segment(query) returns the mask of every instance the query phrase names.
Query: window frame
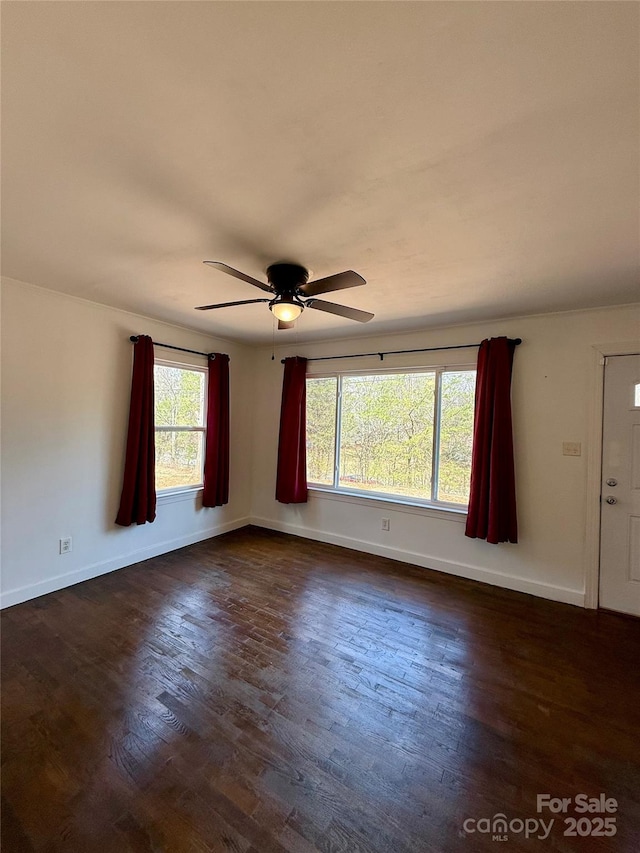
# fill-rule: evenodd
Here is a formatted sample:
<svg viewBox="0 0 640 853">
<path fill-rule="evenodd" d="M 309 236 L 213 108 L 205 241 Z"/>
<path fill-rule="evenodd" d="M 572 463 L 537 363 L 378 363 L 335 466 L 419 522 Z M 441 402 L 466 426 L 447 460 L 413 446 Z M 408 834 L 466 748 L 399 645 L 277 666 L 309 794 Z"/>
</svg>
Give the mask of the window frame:
<svg viewBox="0 0 640 853">
<path fill-rule="evenodd" d="M 306 487 L 313 492 L 323 493 L 327 496 L 342 496 L 347 498 L 396 504 L 400 507 L 414 507 L 432 511 L 452 513 L 464 517 L 468 511 L 468 504 L 443 501 L 433 497 L 438 490 L 440 435 L 442 408 L 442 378 L 443 373 L 474 372 L 477 379 L 477 364 L 468 362 L 459 364 L 413 366 L 409 367 L 388 367 L 375 370 L 357 369 L 315 372 L 307 375 L 306 380 L 325 379 L 336 379 L 336 408 L 334 432 L 334 475 L 332 485 L 317 483 L 308 479 Z M 340 442 L 342 411 L 342 377 L 390 375 L 402 375 L 410 373 L 434 374 L 435 379 L 431 485 L 431 497 L 427 498 L 346 487 L 339 484 L 340 472 Z"/>
<path fill-rule="evenodd" d="M 187 500 L 196 493 L 202 491 L 204 486 L 204 469 L 206 441 L 207 407 L 208 400 L 206 379 L 208 372 L 208 366 L 195 365 L 190 363 L 155 357 L 154 362 L 154 372 L 156 365 L 191 371 L 204 374 L 202 417 L 203 426 L 158 426 L 155 422 L 155 415 L 156 395 L 154 382 L 154 437 L 157 432 L 199 432 L 203 434 L 203 438 L 201 462 L 201 477 L 198 484 L 189 484 L 181 486 L 172 486 L 155 490 L 158 499 Z"/>
</svg>

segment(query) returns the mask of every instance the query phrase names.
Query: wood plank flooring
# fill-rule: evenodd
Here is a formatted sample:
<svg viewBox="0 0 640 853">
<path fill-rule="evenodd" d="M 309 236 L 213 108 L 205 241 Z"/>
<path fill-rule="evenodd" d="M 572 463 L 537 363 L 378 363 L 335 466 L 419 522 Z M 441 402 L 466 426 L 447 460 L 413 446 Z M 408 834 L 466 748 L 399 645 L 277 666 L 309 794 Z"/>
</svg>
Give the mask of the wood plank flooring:
<svg viewBox="0 0 640 853">
<path fill-rule="evenodd" d="M 640 850 L 640 620 L 557 604 L 359 553 L 254 528 L 246 528 L 8 609 L 2 613 L 2 851 L 221 853 L 474 853 L 487 850 L 636 851 Z M 617 800 L 615 837 L 564 836 L 566 816 L 584 817 L 570 807 L 566 815 L 536 812 L 536 794 L 606 796 Z M 481 822 L 464 824 L 499 814 L 512 823 L 507 843 L 494 841 Z M 517 821 L 556 818 L 547 839 L 526 838 Z"/>
</svg>

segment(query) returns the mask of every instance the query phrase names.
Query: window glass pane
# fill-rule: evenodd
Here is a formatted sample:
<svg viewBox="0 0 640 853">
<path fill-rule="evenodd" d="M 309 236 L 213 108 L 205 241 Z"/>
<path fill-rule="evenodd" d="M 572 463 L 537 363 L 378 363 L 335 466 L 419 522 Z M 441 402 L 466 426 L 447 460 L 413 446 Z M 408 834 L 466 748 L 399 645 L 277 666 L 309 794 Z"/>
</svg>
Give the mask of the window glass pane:
<svg viewBox="0 0 640 853">
<path fill-rule="evenodd" d="M 155 432 L 156 452 L 156 490 L 189 486 L 195 486 L 202 483 L 202 458 L 204 434 L 200 432 L 188 432 L 166 431 Z"/>
<path fill-rule="evenodd" d="M 204 408 L 204 385 L 205 374 L 200 371 L 179 368 L 157 364 L 154 367 L 155 391 L 155 418 L 156 426 L 203 426 Z"/>
<path fill-rule="evenodd" d="M 435 377 L 435 373 L 407 373 L 403 374 L 343 377 L 341 427 L 340 486 L 431 499 L 431 485 Z"/>
<path fill-rule="evenodd" d="M 335 460 L 335 436 L 336 394 L 337 378 L 307 378 L 306 388 L 307 398 L 307 478 L 309 482 L 325 485 L 333 485 Z"/>
<path fill-rule="evenodd" d="M 636 407 L 640 407 L 640 383 L 636 383 L 634 391 L 635 391 L 634 396 L 634 406 Z"/>
<path fill-rule="evenodd" d="M 438 477 L 437 500 L 462 504 L 468 504 L 472 446 L 476 371 L 452 371 L 442 373 L 441 398 L 440 446 Z"/>
</svg>

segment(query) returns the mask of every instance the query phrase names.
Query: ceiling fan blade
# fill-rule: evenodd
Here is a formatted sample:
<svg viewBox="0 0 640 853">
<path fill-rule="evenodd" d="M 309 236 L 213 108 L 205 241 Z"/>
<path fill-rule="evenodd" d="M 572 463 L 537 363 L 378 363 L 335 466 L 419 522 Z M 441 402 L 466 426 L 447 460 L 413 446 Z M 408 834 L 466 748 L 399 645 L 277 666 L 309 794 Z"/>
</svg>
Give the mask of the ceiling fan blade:
<svg viewBox="0 0 640 853">
<path fill-rule="evenodd" d="M 278 330 L 290 329 L 295 327 L 295 321 L 286 321 L 278 320 L 278 327 L 277 325 Z"/>
<path fill-rule="evenodd" d="M 270 299 L 263 298 L 259 299 L 245 300 L 200 306 L 196 306 L 195 310 L 208 310 L 255 303 L 267 303 L 271 301 Z"/>
<path fill-rule="evenodd" d="M 267 292 L 273 293 L 272 289 L 269 285 L 239 271 L 221 262 L 215 261 L 204 261 L 202 262 L 213 267 L 229 275 L 253 285 Z"/>
<path fill-rule="evenodd" d="M 315 295 L 366 284 L 366 280 L 356 272 L 349 270 L 301 285 L 299 289 L 306 296 L 315 296 Z"/>
<path fill-rule="evenodd" d="M 360 322 L 367 322 L 376 316 L 372 313 L 357 309 L 317 299 L 310 299 L 306 304 L 307 307 L 323 311 L 330 313 Z"/>
</svg>

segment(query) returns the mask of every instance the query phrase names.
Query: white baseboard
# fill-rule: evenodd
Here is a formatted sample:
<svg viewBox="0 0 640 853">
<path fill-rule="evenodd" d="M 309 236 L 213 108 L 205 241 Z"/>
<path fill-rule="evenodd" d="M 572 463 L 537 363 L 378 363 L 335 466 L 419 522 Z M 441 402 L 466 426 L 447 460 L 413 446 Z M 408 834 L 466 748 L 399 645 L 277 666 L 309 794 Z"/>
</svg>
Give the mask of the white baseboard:
<svg viewBox="0 0 640 853">
<path fill-rule="evenodd" d="M 555 601 L 585 607 L 585 592 L 525 579 L 478 567 L 435 558 L 422 554 L 384 546 L 377 543 L 326 533 L 322 531 L 260 517 L 252 517 L 249 523 L 253 525 L 376 555 L 465 578 Z"/>
<path fill-rule="evenodd" d="M 136 551 L 121 555 L 113 559 L 97 563 L 29 585 L 4 592 L 0 596 L 0 609 L 24 602 L 48 593 L 62 589 L 90 579 L 178 549 L 198 542 L 206 540 L 248 525 L 251 521 L 247 516 L 193 534 L 164 541 Z"/>
<path fill-rule="evenodd" d="M 245 526 L 249 524 L 392 559 L 422 567 L 520 592 L 531 594 L 550 600 L 581 606 L 585 604 L 584 592 L 529 580 L 465 564 L 456 563 L 363 540 L 330 534 L 296 525 L 259 517 L 244 517 L 194 534 L 169 540 L 96 564 L 0 594 L 0 609 L 12 606 L 75 584 L 222 534 Z"/>
</svg>

